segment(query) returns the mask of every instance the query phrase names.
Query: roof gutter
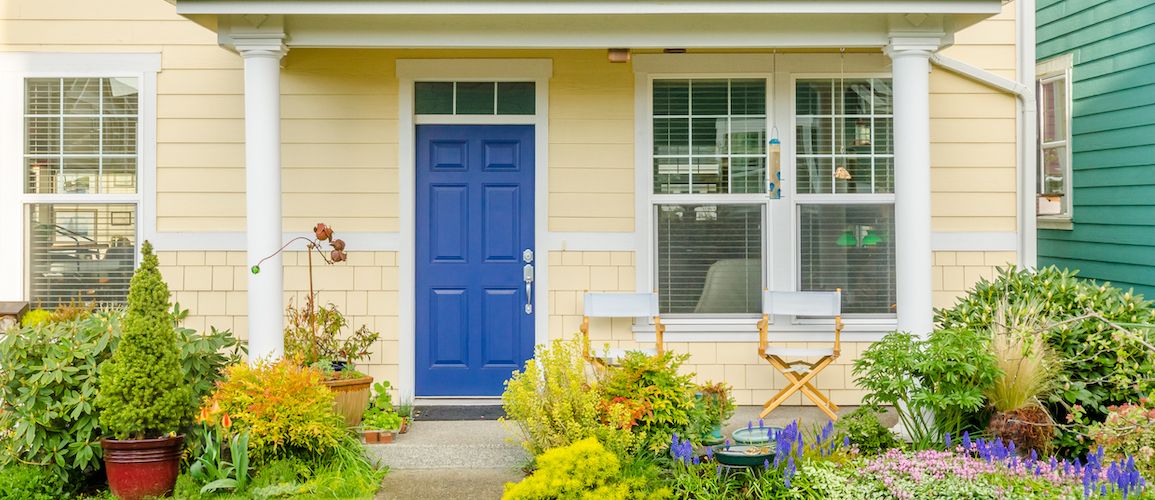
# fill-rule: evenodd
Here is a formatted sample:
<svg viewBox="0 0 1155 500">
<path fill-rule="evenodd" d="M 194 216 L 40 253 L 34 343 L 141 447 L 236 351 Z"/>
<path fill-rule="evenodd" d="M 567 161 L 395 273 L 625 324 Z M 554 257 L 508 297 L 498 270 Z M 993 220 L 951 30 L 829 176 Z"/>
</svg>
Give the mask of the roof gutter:
<svg viewBox="0 0 1155 500">
<path fill-rule="evenodd" d="M 1018 126 L 1016 130 L 1016 148 L 1018 181 L 1016 190 L 1017 208 L 1017 266 L 1034 269 L 1037 264 L 1036 201 L 1034 194 L 1036 181 L 1034 142 L 1037 132 L 1037 113 L 1034 86 L 1035 39 L 1034 30 L 1034 0 L 1018 0 L 1017 5 L 1017 80 L 1011 80 L 955 59 L 936 53 L 931 55 L 931 62 L 935 65 L 963 77 L 992 88 L 1015 96 L 1017 100 Z"/>
</svg>

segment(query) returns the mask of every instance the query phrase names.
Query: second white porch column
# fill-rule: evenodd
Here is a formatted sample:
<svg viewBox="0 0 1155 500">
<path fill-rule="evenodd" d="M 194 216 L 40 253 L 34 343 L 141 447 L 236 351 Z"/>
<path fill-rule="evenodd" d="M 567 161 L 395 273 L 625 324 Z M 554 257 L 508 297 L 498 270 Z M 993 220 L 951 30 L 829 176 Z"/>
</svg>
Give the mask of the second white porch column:
<svg viewBox="0 0 1155 500">
<path fill-rule="evenodd" d="M 894 116 L 895 194 L 897 310 L 897 329 L 924 336 L 933 330 L 931 219 L 930 145 L 929 122 L 929 55 L 940 46 L 938 38 L 921 38 L 893 37 L 887 51 L 893 62 L 893 110 Z"/>
<path fill-rule="evenodd" d="M 236 47 L 244 59 L 245 164 L 246 176 L 246 259 L 250 267 L 282 246 L 282 193 L 280 151 L 281 145 L 279 101 L 280 62 L 287 50 L 280 38 L 236 40 Z M 283 272 L 281 255 L 277 255 L 261 264 L 259 274 L 248 273 L 248 329 L 250 361 L 280 358 L 283 354 Z"/>
</svg>

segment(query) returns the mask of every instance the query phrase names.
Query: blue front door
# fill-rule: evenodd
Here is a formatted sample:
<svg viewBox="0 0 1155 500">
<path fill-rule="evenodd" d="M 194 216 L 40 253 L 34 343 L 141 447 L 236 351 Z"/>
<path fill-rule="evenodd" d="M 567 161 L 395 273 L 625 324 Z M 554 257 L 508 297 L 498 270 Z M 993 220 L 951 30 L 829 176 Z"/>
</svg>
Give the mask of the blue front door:
<svg viewBox="0 0 1155 500">
<path fill-rule="evenodd" d="M 420 125 L 416 131 L 416 396 L 497 396 L 503 391 L 503 382 L 534 353 L 534 312 L 527 293 L 525 267 L 534 260 L 534 128 L 526 125 Z"/>
</svg>

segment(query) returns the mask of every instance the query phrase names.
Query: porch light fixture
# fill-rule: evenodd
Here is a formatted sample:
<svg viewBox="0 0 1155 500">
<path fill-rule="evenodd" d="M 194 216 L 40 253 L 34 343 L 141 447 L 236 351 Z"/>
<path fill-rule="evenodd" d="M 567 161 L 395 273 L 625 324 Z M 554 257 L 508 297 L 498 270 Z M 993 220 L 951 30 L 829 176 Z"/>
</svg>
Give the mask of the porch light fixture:
<svg viewBox="0 0 1155 500">
<path fill-rule="evenodd" d="M 626 48 L 610 48 L 608 51 L 608 60 L 612 63 L 625 63 L 630 61 L 631 57 L 630 49 Z"/>
</svg>

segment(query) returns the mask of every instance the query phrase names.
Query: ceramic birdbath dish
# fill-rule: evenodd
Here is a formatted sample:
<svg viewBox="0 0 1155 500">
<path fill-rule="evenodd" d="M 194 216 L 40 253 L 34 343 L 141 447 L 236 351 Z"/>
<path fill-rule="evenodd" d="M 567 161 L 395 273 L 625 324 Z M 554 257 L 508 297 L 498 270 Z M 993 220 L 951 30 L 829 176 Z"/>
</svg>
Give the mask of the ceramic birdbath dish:
<svg viewBox="0 0 1155 500">
<path fill-rule="evenodd" d="M 774 453 L 773 449 L 767 444 L 760 445 L 734 445 L 728 446 L 722 445 L 714 447 L 713 453 L 716 460 L 723 465 L 745 467 L 751 467 L 762 466 L 765 462 L 773 457 Z"/>
<path fill-rule="evenodd" d="M 731 436 L 734 442 L 740 445 L 758 445 L 773 446 L 779 433 L 783 430 L 779 427 L 763 426 L 760 421 L 758 427 L 750 424 L 746 427 L 734 431 Z"/>
</svg>

